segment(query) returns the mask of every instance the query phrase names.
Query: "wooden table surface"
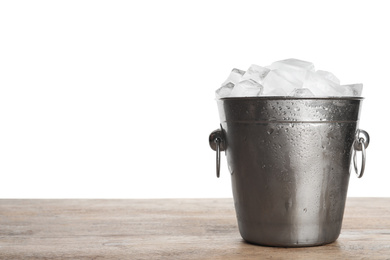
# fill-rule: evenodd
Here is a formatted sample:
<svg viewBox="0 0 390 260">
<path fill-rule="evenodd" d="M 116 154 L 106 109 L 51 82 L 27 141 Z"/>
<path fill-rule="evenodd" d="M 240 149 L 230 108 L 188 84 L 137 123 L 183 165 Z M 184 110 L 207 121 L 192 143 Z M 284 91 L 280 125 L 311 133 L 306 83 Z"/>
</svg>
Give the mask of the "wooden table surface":
<svg viewBox="0 0 390 260">
<path fill-rule="evenodd" d="M 340 237 L 336 242 L 324 246 L 304 248 L 280 248 L 251 245 L 243 241 L 239 234 L 235 216 L 234 206 L 231 199 L 196 199 L 116 200 L 0 200 L 0 259 L 325 259 L 390 259 L 390 198 L 348 198 Z"/>
</svg>

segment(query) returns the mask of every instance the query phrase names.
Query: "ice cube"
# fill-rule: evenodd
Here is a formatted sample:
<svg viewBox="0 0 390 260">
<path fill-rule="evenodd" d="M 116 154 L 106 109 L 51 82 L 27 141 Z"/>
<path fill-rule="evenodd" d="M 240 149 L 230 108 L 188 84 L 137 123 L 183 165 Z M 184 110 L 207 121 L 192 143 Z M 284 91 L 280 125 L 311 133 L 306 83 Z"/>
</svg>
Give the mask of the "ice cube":
<svg viewBox="0 0 390 260">
<path fill-rule="evenodd" d="M 309 89 L 305 88 L 296 88 L 298 89 L 294 89 L 293 92 L 290 93 L 290 96 L 299 97 L 314 97 L 314 95 Z"/>
<path fill-rule="evenodd" d="M 313 63 L 297 59 L 290 58 L 292 59 L 280 60 L 282 61 L 277 61 L 271 64 L 271 65 L 267 67 L 272 70 L 277 69 L 285 69 L 289 70 L 292 69 L 299 70 L 303 70 L 314 71 L 314 65 Z"/>
<path fill-rule="evenodd" d="M 235 68 L 231 72 L 229 76 L 221 86 L 215 93 L 217 99 L 227 97 L 264 96 L 276 96 L 315 97 L 350 96 L 361 96 L 362 90 L 362 84 L 340 85 L 340 81 L 333 73 L 322 70 L 315 71 L 314 64 L 306 61 L 295 59 L 287 59 L 274 62 L 268 66 L 264 67 L 252 64 L 246 72 Z"/>
<path fill-rule="evenodd" d="M 298 88 L 298 87 L 302 87 L 304 81 L 306 76 L 306 72 L 308 71 L 302 70 L 298 70 L 294 71 L 290 70 L 291 71 L 283 70 L 276 70 L 280 76 L 284 78 Z"/>
<path fill-rule="evenodd" d="M 253 64 L 252 64 L 245 73 L 242 77 L 242 80 L 251 79 L 261 84 L 263 80 L 266 76 L 270 70 L 270 69 Z"/>
<path fill-rule="evenodd" d="M 302 88 L 306 88 L 310 90 L 315 96 L 319 96 L 323 97 L 330 96 L 339 96 L 343 95 L 343 91 L 337 83 L 330 81 L 315 73 L 310 71 L 308 71 L 306 75 L 305 81 L 302 87 Z"/>
<path fill-rule="evenodd" d="M 230 97 L 241 97 L 254 96 L 258 96 L 262 94 L 263 90 L 263 86 L 259 83 L 251 79 L 247 80 L 244 80 L 235 85 L 233 89 L 230 94 Z"/>
<path fill-rule="evenodd" d="M 223 82 L 221 86 L 225 86 L 226 84 L 230 82 L 234 84 L 237 84 L 240 80 L 241 82 L 242 75 L 246 74 L 245 73 L 245 71 L 239 69 L 233 68 L 230 74 L 227 79 Z"/>
<path fill-rule="evenodd" d="M 267 93 L 262 95 L 263 96 L 288 96 L 288 95 L 284 90 L 280 88 L 275 88 L 277 89 L 274 89 L 271 91 Z"/>
<path fill-rule="evenodd" d="M 264 91 L 264 95 L 268 95 L 268 94 L 276 89 L 281 88 L 284 92 L 288 93 L 292 92 L 295 88 L 300 88 L 302 84 L 303 83 L 299 83 L 295 82 L 296 84 L 293 83 L 286 79 L 286 76 L 288 76 L 288 73 L 278 70 L 271 70 L 264 79 L 263 81 Z"/>
<path fill-rule="evenodd" d="M 343 96 L 352 96 L 357 97 L 361 96 L 362 92 L 363 84 L 359 84 L 342 85 L 339 87 L 343 89 Z"/>
<path fill-rule="evenodd" d="M 287 59 L 289 60 L 285 60 L 272 63 L 268 68 L 272 70 L 277 70 L 279 74 L 280 75 L 293 84 L 297 86 L 302 86 L 306 76 L 306 72 L 309 71 L 314 70 L 314 64 L 303 61 L 294 59 Z"/>
<path fill-rule="evenodd" d="M 228 82 L 228 83 L 216 90 L 215 93 L 216 99 L 225 98 L 223 97 L 228 97 L 233 89 L 235 85 L 232 82 Z"/>
<path fill-rule="evenodd" d="M 328 80 L 329 80 L 337 84 L 340 84 L 340 80 L 332 73 L 327 71 L 321 70 L 317 70 L 316 73 L 317 74 Z"/>
</svg>

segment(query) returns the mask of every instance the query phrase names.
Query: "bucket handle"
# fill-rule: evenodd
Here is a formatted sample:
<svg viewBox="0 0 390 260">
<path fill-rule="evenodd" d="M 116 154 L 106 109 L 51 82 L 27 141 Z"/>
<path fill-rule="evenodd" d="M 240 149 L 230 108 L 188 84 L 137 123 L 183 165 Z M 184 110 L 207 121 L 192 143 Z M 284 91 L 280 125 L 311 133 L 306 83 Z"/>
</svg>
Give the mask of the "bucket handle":
<svg viewBox="0 0 390 260">
<path fill-rule="evenodd" d="M 357 177 L 360 178 L 363 176 L 365 170 L 366 158 L 366 150 L 369 144 L 370 140 L 369 134 L 365 130 L 358 129 L 356 132 L 355 139 L 353 145 L 353 159 L 354 167 Z M 226 144 L 223 131 L 222 132 L 222 125 L 220 128 L 212 132 L 209 136 L 209 144 L 212 150 L 216 151 L 216 175 L 218 179 L 220 176 L 220 152 L 226 150 Z M 357 166 L 357 156 L 356 158 L 357 151 L 362 151 L 362 161 L 360 169 L 360 173 Z"/>
<path fill-rule="evenodd" d="M 358 178 L 361 178 L 363 175 L 365 170 L 366 158 L 366 148 L 368 147 L 370 140 L 369 134 L 366 131 L 359 129 L 356 132 L 355 138 L 353 146 L 353 158 L 354 168 Z M 356 153 L 357 155 L 357 151 L 361 151 L 362 153 L 362 160 L 360 169 L 360 173 L 359 170 L 358 172 Z"/>
<path fill-rule="evenodd" d="M 226 145 L 224 135 L 222 130 L 222 126 L 218 129 L 212 132 L 209 136 L 209 144 L 212 150 L 216 151 L 216 175 L 218 179 L 220 176 L 220 152 L 226 150 Z"/>
</svg>

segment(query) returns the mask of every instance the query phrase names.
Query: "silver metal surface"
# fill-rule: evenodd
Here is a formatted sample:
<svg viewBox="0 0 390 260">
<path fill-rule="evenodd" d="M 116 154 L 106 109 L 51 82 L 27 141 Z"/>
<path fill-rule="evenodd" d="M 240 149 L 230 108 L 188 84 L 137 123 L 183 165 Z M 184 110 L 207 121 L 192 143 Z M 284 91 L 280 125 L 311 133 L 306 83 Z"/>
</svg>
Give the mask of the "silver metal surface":
<svg viewBox="0 0 390 260">
<path fill-rule="evenodd" d="M 220 147 L 220 151 L 225 151 L 226 147 L 226 144 L 223 131 L 220 129 L 222 129 L 222 125 L 221 128 L 213 131 L 209 136 L 209 144 L 212 150 L 216 151 L 217 149 L 217 145 L 216 140 L 219 139 L 220 141 L 219 145 Z"/>
<path fill-rule="evenodd" d="M 216 146 L 216 175 L 218 179 L 220 176 L 220 145 L 221 141 L 220 138 L 216 138 L 215 140 Z"/>
<path fill-rule="evenodd" d="M 357 150 L 355 149 L 354 148 L 353 155 L 354 168 L 358 178 L 361 178 L 363 175 L 365 170 L 366 154 L 366 150 L 365 150 L 368 145 L 369 144 L 365 145 L 365 141 L 364 138 L 360 138 L 358 142 L 360 144 L 359 148 L 360 147 L 362 154 L 362 160 L 361 165 L 360 172 L 358 171 L 357 162 L 357 156 L 356 158 Z"/>
<path fill-rule="evenodd" d="M 263 245 L 289 247 L 312 246 L 330 243 L 336 240 L 340 233 L 350 174 L 350 165 L 362 98 L 297 98 L 275 97 L 250 97 L 246 98 L 224 98 L 217 101 L 220 117 L 222 138 L 226 152 L 228 167 L 231 174 L 233 195 L 240 234 L 247 242 Z"/>
<path fill-rule="evenodd" d="M 360 139 L 363 139 L 363 141 L 365 148 L 367 148 L 369 144 L 370 140 L 369 134 L 365 131 L 360 129 L 358 129 L 356 133 L 355 141 L 354 145 L 354 149 L 358 151 L 362 151 L 362 146 L 360 142 Z"/>
<path fill-rule="evenodd" d="M 226 147 L 225 139 L 224 139 L 222 130 L 221 129 L 217 129 L 210 134 L 209 139 L 209 144 L 212 150 L 216 151 L 216 175 L 218 179 L 220 176 L 220 151 L 225 151 Z"/>
</svg>

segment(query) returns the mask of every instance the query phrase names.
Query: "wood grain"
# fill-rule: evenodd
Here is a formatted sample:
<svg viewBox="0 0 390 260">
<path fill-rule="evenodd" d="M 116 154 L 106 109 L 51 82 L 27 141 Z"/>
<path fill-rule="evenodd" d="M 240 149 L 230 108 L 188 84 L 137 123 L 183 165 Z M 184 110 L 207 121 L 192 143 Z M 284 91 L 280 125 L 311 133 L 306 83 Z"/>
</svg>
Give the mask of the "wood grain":
<svg viewBox="0 0 390 260">
<path fill-rule="evenodd" d="M 336 242 L 325 246 L 302 248 L 285 248 L 265 247 L 248 244 L 242 240 L 238 231 L 232 199 L 172 199 L 150 200 L 6 200 L 0 200 L 0 259 L 390 259 L 390 198 L 348 198 L 341 235 Z"/>
</svg>

